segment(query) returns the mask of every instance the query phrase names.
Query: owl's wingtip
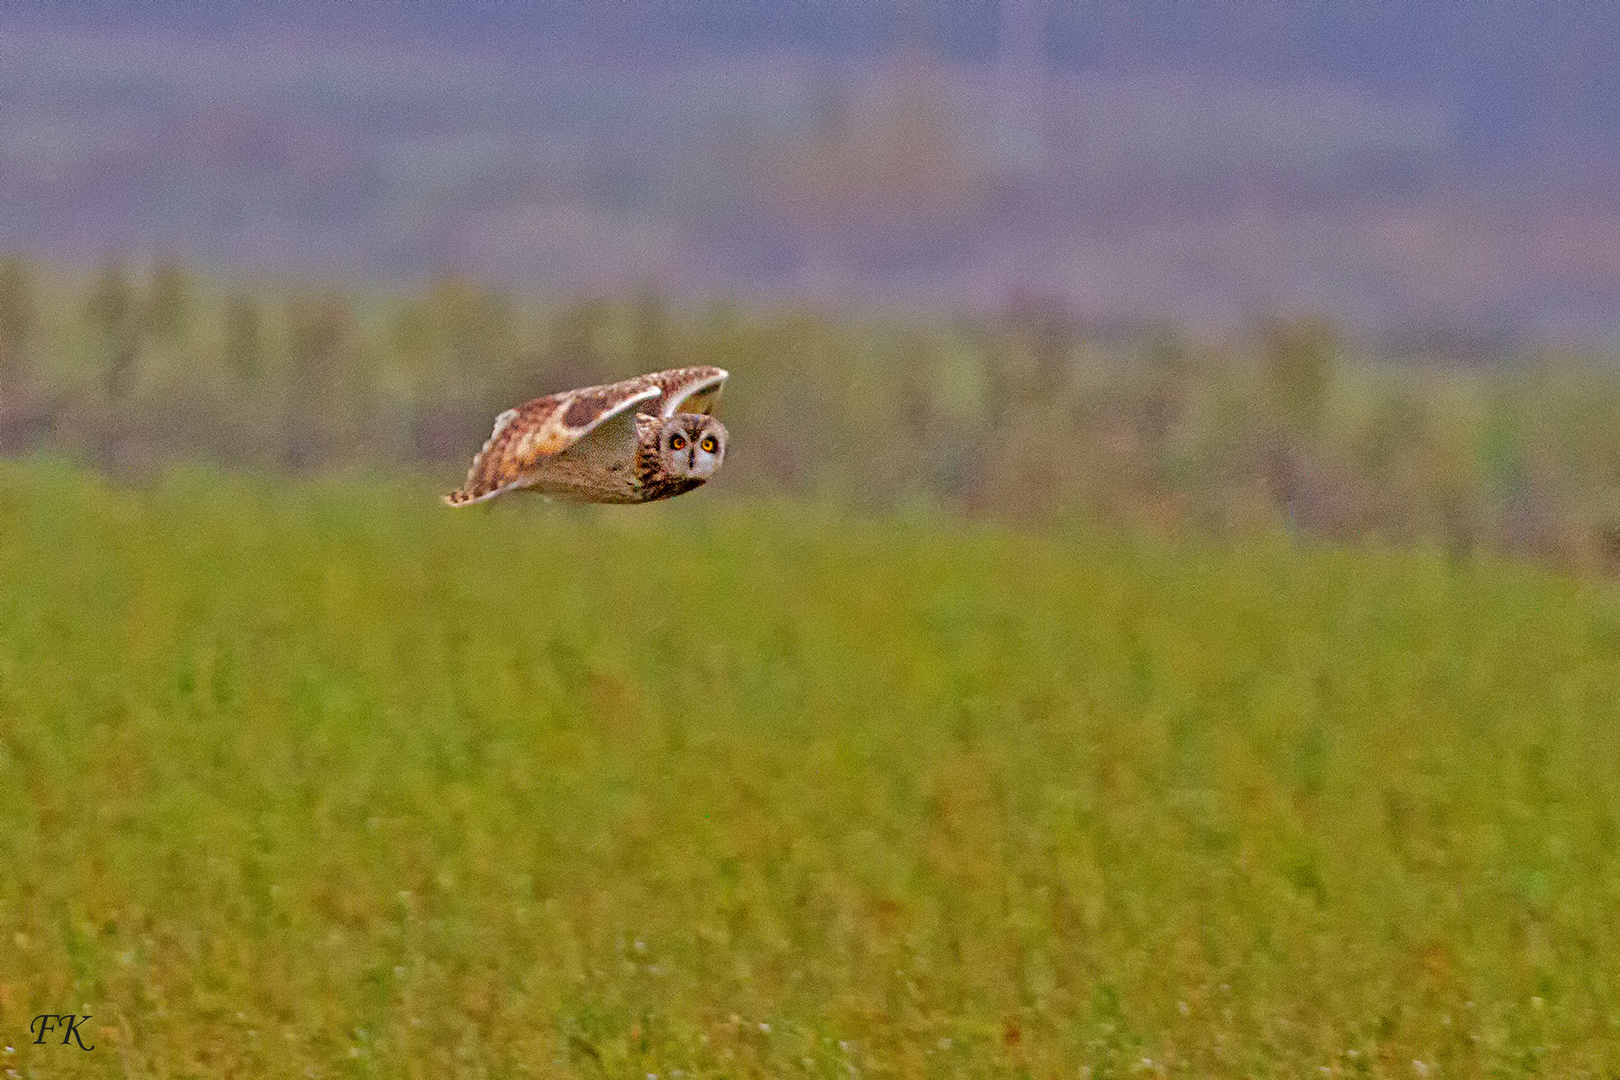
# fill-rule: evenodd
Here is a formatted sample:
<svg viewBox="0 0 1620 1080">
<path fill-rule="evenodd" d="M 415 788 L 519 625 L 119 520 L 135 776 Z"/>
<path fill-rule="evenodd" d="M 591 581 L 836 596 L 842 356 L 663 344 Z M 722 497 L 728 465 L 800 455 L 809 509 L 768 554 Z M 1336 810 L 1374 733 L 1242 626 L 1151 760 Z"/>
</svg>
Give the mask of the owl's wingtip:
<svg viewBox="0 0 1620 1080">
<path fill-rule="evenodd" d="M 479 491 L 478 490 L 458 489 L 441 497 L 444 503 L 453 508 L 459 508 L 484 503 L 511 489 L 513 485 L 509 484 L 491 489 Z"/>
</svg>

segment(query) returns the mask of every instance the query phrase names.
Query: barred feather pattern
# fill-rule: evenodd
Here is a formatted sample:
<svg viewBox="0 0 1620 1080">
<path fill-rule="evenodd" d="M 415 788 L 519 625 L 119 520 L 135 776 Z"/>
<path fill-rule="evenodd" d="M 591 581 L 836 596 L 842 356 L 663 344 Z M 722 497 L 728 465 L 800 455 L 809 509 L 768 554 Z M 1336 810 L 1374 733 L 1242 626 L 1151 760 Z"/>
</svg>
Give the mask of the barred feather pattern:
<svg viewBox="0 0 1620 1080">
<path fill-rule="evenodd" d="M 511 490 L 528 488 L 564 498 L 602 502 L 648 502 L 651 490 L 670 493 L 650 495 L 660 499 L 697 485 L 685 482 L 661 484 L 658 476 L 646 473 L 641 418 L 667 419 L 679 411 L 709 413 L 728 374 L 715 367 L 691 367 L 651 373 L 617 383 L 576 389 L 541 397 L 499 414 L 489 437 L 473 460 L 464 485 L 443 499 L 454 508 L 483 502 Z"/>
</svg>

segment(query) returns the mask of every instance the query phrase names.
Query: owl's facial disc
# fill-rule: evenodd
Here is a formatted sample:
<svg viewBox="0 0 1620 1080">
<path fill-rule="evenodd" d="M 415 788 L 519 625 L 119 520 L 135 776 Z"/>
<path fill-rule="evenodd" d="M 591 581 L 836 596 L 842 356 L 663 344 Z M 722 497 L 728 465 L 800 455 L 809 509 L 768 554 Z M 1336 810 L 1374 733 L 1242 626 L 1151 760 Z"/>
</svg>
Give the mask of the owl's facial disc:
<svg viewBox="0 0 1620 1080">
<path fill-rule="evenodd" d="M 667 422 L 661 435 L 661 451 L 666 470 L 672 475 L 707 481 L 717 470 L 723 461 L 728 433 L 723 425 L 712 417 L 699 414 L 677 414 Z"/>
</svg>

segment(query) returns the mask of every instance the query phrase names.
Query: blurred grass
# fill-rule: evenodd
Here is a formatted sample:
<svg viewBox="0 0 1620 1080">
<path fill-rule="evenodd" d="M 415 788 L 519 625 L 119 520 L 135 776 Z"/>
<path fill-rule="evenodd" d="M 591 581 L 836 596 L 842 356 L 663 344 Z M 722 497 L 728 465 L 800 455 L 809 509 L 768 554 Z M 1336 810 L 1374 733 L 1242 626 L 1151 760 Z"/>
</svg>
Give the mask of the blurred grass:
<svg viewBox="0 0 1620 1080">
<path fill-rule="evenodd" d="M 1439 555 L 1166 541 L 818 515 L 801 505 L 717 503 L 701 494 L 657 507 L 579 513 L 532 501 L 455 514 L 414 484 L 361 478 L 294 485 L 174 471 L 143 487 L 111 488 L 71 468 L 0 464 L 0 1021 L 8 1068 L 23 1076 L 1008 1076 L 1611 1075 L 1620 1067 L 1620 600 L 1611 589 L 1501 562 L 1454 565 Z M 35 1013 L 88 1012 L 90 1052 L 27 1043 Z"/>
</svg>

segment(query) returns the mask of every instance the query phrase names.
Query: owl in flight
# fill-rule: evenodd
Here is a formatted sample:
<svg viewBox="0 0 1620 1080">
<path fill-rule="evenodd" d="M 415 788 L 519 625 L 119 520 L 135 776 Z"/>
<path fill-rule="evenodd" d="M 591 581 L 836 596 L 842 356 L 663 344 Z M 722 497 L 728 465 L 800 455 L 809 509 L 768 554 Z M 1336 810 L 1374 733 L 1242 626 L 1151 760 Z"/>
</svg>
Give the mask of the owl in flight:
<svg viewBox="0 0 1620 1080">
<path fill-rule="evenodd" d="M 535 399 L 499 415 L 489 438 L 475 457 L 464 486 L 443 499 L 455 508 L 485 501 L 509 491 L 525 489 L 568 501 L 627 504 L 666 499 L 700 486 L 716 473 L 724 460 L 728 437 L 725 427 L 709 414 L 729 373 L 718 367 L 699 366 L 656 372 L 613 384 L 575 389 Z"/>
</svg>

